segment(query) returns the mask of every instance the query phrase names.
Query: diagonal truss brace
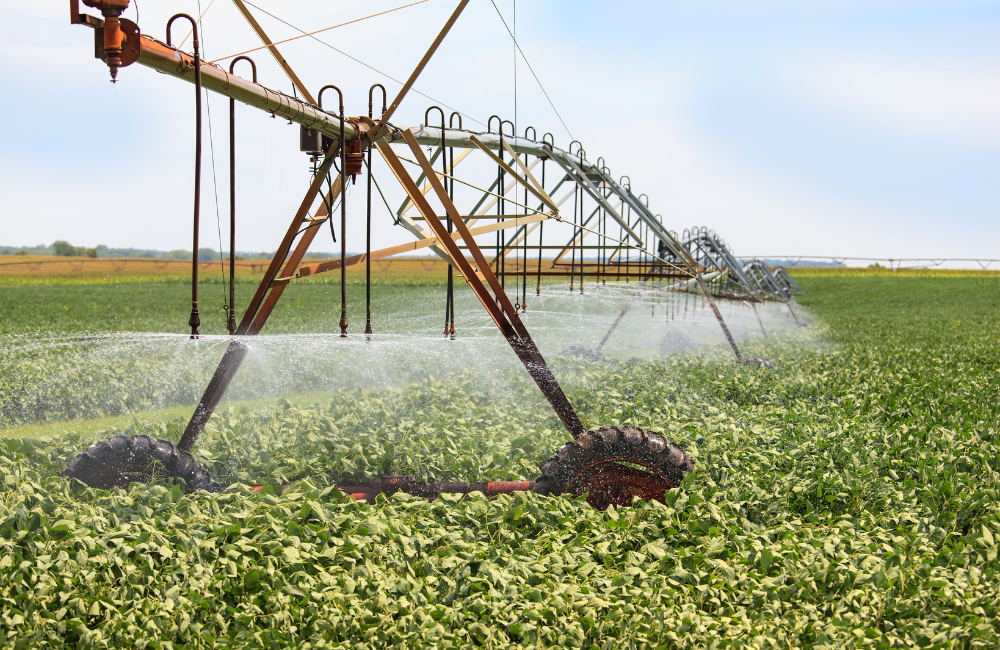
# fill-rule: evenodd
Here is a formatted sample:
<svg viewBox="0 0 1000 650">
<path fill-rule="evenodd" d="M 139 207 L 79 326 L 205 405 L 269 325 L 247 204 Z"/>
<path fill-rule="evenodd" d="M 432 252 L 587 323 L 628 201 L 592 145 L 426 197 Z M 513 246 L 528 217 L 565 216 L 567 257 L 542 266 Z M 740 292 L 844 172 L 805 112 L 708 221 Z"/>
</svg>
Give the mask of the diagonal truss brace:
<svg viewBox="0 0 1000 650">
<path fill-rule="evenodd" d="M 472 254 L 478 268 L 473 267 L 463 254 L 390 146 L 378 141 L 376 145 L 404 190 L 409 195 L 450 255 L 453 263 L 460 271 L 512 348 L 574 438 L 585 432 L 585 428 L 538 349 L 495 275 L 490 268 L 484 255 L 475 243 L 471 233 L 424 154 L 412 131 L 403 131 L 403 136 L 413 155 L 423 169 L 434 190 Z"/>
</svg>

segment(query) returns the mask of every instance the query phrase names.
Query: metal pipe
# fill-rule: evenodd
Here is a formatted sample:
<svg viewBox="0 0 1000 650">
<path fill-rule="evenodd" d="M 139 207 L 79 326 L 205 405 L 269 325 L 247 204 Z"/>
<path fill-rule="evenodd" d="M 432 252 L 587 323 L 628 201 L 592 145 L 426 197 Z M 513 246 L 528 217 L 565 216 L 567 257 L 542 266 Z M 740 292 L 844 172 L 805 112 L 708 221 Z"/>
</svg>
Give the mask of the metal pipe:
<svg viewBox="0 0 1000 650">
<path fill-rule="evenodd" d="M 193 43 L 194 78 L 196 98 L 195 143 L 195 181 L 194 185 L 192 281 L 192 305 L 189 323 L 191 330 L 190 339 L 197 339 L 199 335 L 200 318 L 198 308 L 198 261 L 200 214 L 201 143 L 201 92 L 202 84 L 198 34 L 196 21 L 189 15 L 181 13 L 173 16 L 168 20 L 166 31 L 167 35 L 167 45 L 171 40 L 171 27 L 174 21 L 179 18 L 187 19 L 192 25 Z"/>
<path fill-rule="evenodd" d="M 424 123 L 429 125 L 429 115 L 431 111 L 436 109 L 440 113 L 442 138 L 441 146 L 442 170 L 442 182 L 447 190 L 448 184 L 448 151 L 444 144 L 445 120 L 445 114 L 442 108 L 438 106 L 431 106 L 426 109 Z M 443 335 L 446 339 L 449 335 L 449 317 L 451 310 L 452 290 L 452 266 L 449 262 L 446 291 L 446 300 Z M 452 232 L 452 225 L 450 215 L 447 218 L 448 233 Z"/>
<path fill-rule="evenodd" d="M 373 332 L 371 325 L 371 219 L 372 215 L 371 198 L 372 176 L 372 152 L 369 146 L 368 155 L 367 202 L 366 225 L 366 323 L 365 336 L 370 338 Z M 383 97 L 382 108 L 382 115 L 386 112 L 387 96 L 386 89 L 379 82 L 370 87 L 369 96 L 369 108 L 368 112 L 369 118 L 373 119 L 373 96 L 375 88 L 381 88 Z"/>
<path fill-rule="evenodd" d="M 454 341 L 456 337 L 455 318 L 454 281 L 454 267 L 449 262 L 448 273 L 448 287 L 450 310 L 450 339 Z M 458 117 L 458 128 L 463 129 L 463 120 L 462 116 L 459 112 L 455 111 L 449 116 L 449 128 L 454 128 L 454 119 Z M 449 147 L 450 162 L 449 166 L 451 174 L 454 174 L 455 160 L 453 147 Z M 449 184 L 449 196 L 450 200 L 454 201 L 454 178 Z M 452 233 L 453 223 L 449 214 L 447 225 L 449 233 Z M 444 137 L 445 133 L 442 129 L 442 144 L 444 144 Z"/>
<path fill-rule="evenodd" d="M 348 326 L 346 310 L 346 265 L 342 264 L 346 256 L 346 149 L 344 104 L 342 91 L 336 85 L 326 85 L 319 91 L 317 101 L 322 109 L 322 97 L 324 90 L 333 89 L 337 91 L 339 99 L 340 145 L 340 182 L 341 194 L 340 198 L 341 212 L 341 235 L 340 239 L 341 249 L 341 315 L 339 325 L 341 331 L 340 336 L 346 338 Z M 327 217 L 332 219 L 332 214 Z"/>
<path fill-rule="evenodd" d="M 232 336 L 235 332 L 237 327 L 235 317 L 235 257 L 236 205 L 236 188 L 235 181 L 236 175 L 235 152 L 235 100 L 230 97 L 229 104 L 230 128 L 230 242 L 229 297 L 227 311 L 227 329 Z M 252 82 L 257 83 L 257 72 L 255 62 L 247 56 L 240 56 L 232 60 L 229 71 L 232 74 L 237 63 L 242 60 L 248 61 L 252 67 Z"/>
</svg>

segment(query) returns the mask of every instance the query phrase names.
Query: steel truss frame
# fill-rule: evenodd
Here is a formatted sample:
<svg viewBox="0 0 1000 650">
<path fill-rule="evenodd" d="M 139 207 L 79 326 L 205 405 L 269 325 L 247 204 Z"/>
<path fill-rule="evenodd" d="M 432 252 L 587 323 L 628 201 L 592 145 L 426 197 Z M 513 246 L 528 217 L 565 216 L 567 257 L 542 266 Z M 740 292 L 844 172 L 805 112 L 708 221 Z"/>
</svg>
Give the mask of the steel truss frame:
<svg viewBox="0 0 1000 650">
<path fill-rule="evenodd" d="M 783 270 L 773 273 L 757 261 L 741 265 L 714 233 L 703 228 L 677 238 L 633 191 L 629 183 L 615 181 L 604 164 L 590 164 L 582 148 L 565 150 L 548 141 L 502 134 L 503 121 L 496 133 L 427 126 L 407 128 L 394 125 L 388 120 L 469 0 L 462 1 L 394 101 L 377 122 L 369 117 L 348 118 L 321 109 L 240 0 L 234 1 L 306 100 L 288 96 L 242 77 L 134 30 L 128 44 L 135 62 L 172 77 L 194 83 L 219 94 L 323 134 L 329 143 L 319 166 L 177 447 L 190 450 L 248 353 L 246 338 L 259 334 L 287 286 L 294 280 L 428 247 L 460 273 L 575 439 L 585 429 L 520 318 L 526 302 L 527 275 L 543 276 L 560 276 L 579 279 L 582 293 L 584 276 L 606 281 L 607 276 L 663 281 L 662 290 L 701 294 L 711 308 L 739 363 L 744 360 L 717 306 L 716 299 L 794 302 L 793 293 L 802 291 Z M 395 213 L 395 222 L 415 236 L 414 242 L 304 266 L 304 257 L 337 200 L 343 205 L 346 174 L 343 167 L 317 208 L 313 210 L 334 161 L 349 148 L 363 156 L 377 150 L 407 196 Z M 475 152 L 497 167 L 496 179 L 479 185 L 457 177 L 455 167 Z M 95 28 L 97 54 L 111 61 L 104 21 L 81 13 L 71 2 L 71 21 Z M 517 267 L 524 280 L 524 295 L 511 300 L 504 282 L 508 256 L 524 251 L 523 265 Z M 545 246 L 541 240 L 546 220 L 573 225 L 573 236 L 565 245 Z M 482 194 L 467 213 L 459 210 L 452 197 L 455 181 L 473 187 Z M 546 190 L 545 163 L 552 162 L 559 173 L 555 183 Z M 497 246 L 482 246 L 474 237 L 497 232 Z M 446 213 L 439 216 L 426 197 L 431 191 Z M 538 252 L 536 267 L 528 270 L 528 251 Z M 83 0 L 91 7 L 124 0 Z M 560 211 L 573 198 L 573 220 Z M 598 262 L 584 260 L 584 251 L 598 251 Z M 547 266 L 542 250 L 559 251 Z M 620 237 L 608 236 L 608 225 L 619 227 Z M 591 202 L 593 210 L 584 218 L 584 200 Z M 527 240 L 538 229 L 537 247 Z M 492 248 L 496 252 L 489 260 L 482 250 Z M 436 147 L 428 158 L 422 147 Z M 415 179 L 405 162 L 417 167 Z M 584 244 L 589 235 L 599 244 Z M 440 171 L 433 166 L 444 155 Z M 517 214 L 505 214 L 512 204 Z M 415 207 L 420 217 L 408 214 Z M 515 194 L 523 190 L 523 203 Z"/>
</svg>

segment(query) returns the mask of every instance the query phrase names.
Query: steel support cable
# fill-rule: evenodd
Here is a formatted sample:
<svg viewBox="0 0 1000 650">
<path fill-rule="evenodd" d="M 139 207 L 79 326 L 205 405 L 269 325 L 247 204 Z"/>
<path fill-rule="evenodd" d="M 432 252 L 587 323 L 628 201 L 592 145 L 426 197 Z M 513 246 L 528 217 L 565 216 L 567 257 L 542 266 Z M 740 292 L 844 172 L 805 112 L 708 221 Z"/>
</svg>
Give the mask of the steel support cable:
<svg viewBox="0 0 1000 650">
<path fill-rule="evenodd" d="M 216 0 L 212 0 L 205 9 L 204 11 L 201 11 L 199 0 L 199 9 L 200 15 L 197 21 L 197 25 L 202 25 L 203 19 L 210 9 Z M 191 29 L 181 42 L 177 49 L 181 49 L 186 43 L 193 33 Z M 136 20 L 136 25 L 140 24 L 138 17 L 138 6 L 136 1 L 136 11 L 137 15 Z M 201 36 L 205 36 L 203 32 Z"/>
<path fill-rule="evenodd" d="M 381 70 L 316 37 L 314 34 L 310 38 L 373 71 L 402 86 L 404 82 Z M 481 125 L 485 124 L 470 115 L 457 110 L 453 107 L 422 92 L 415 88 L 411 88 L 410 90 L 440 105 L 448 108 Z M 299 32 L 304 35 L 308 35 L 305 31 L 257 5 L 254 4 L 248 0 L 244 0 L 244 3 L 255 8 L 287 26 Z"/>
<path fill-rule="evenodd" d="M 326 208 L 327 216 L 326 220 L 329 224 L 332 239 L 333 243 L 337 243 L 337 239 L 335 233 L 332 216 L 334 208 L 332 192 L 333 194 L 332 178 L 331 174 L 328 172 L 325 179 L 327 183 L 328 191 L 322 200 Z"/>
<path fill-rule="evenodd" d="M 408 4 L 359 18 L 311 32 L 305 33 L 279 41 L 274 42 L 269 45 L 264 45 L 234 54 L 221 57 L 207 62 L 212 63 L 257 51 L 303 38 L 313 36 L 316 34 L 332 30 L 344 26 L 352 24 L 390 13 L 429 1 L 427 0 L 417 0 Z"/>
<path fill-rule="evenodd" d="M 550 105 L 570 137 L 575 140 L 575 138 L 564 121 L 531 65 L 523 51 L 520 47 L 515 38 L 513 33 L 500 12 L 494 0 L 490 0 L 513 41 L 517 50 L 521 55 Z"/>
<path fill-rule="evenodd" d="M 385 205 L 389 213 L 393 218 L 393 225 L 399 225 L 399 221 L 392 209 L 389 205 L 374 175 L 369 161 L 366 161 L 365 164 L 369 171 L 369 175 Z"/>
</svg>

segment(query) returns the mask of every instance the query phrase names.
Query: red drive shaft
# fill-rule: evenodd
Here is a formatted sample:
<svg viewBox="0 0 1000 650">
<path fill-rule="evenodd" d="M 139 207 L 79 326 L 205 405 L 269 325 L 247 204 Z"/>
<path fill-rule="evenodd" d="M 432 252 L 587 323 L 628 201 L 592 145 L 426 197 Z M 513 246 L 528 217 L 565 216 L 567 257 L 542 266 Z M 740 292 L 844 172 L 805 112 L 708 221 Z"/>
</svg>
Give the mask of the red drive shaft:
<svg viewBox="0 0 1000 650">
<path fill-rule="evenodd" d="M 337 486 L 341 490 L 359 500 L 373 501 L 379 494 L 390 496 L 398 491 L 432 500 L 445 493 L 466 494 L 479 491 L 489 498 L 518 491 L 532 491 L 535 485 L 535 481 L 483 482 L 470 483 L 458 482 L 421 483 L 408 476 L 393 476 L 369 483 Z"/>
</svg>

